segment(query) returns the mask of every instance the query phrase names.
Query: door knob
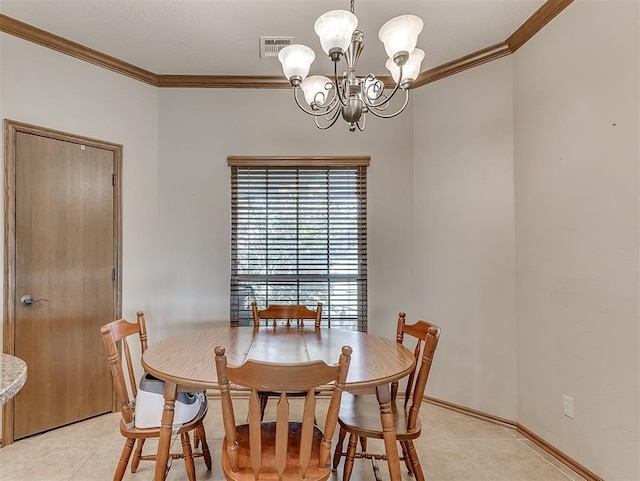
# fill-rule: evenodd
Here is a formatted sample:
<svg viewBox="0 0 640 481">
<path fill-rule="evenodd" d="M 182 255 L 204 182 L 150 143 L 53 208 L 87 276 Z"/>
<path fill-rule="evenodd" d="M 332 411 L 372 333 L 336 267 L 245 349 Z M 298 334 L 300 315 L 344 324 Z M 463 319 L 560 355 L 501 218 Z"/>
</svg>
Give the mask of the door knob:
<svg viewBox="0 0 640 481">
<path fill-rule="evenodd" d="M 43 302 L 49 302 L 49 300 L 44 298 L 40 299 L 33 299 L 33 297 L 32 296 L 27 294 L 27 295 L 22 296 L 20 300 L 21 304 L 26 305 L 24 306 L 29 306 L 34 303 L 42 301 Z"/>
</svg>

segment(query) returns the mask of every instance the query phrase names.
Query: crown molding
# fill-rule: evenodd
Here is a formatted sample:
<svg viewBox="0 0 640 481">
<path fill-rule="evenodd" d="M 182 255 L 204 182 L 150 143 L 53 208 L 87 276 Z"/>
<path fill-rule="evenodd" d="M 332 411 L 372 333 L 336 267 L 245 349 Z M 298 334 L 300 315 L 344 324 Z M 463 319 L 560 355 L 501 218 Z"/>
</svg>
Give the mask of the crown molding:
<svg viewBox="0 0 640 481">
<path fill-rule="evenodd" d="M 159 74 L 158 79 L 157 86 L 163 88 L 248 88 L 271 89 L 279 89 L 290 88 L 291 84 L 282 76 L 252 76 L 230 75 L 181 75 L 179 74 L 171 75 Z M 395 84 L 390 76 L 378 77 L 384 84 L 386 88 L 393 88 Z"/>
<path fill-rule="evenodd" d="M 118 59 L 12 18 L 0 13 L 0 31 L 60 52 L 157 87 L 166 88 L 242 88 L 281 89 L 290 88 L 289 81 L 279 76 L 204 75 L 157 74 Z M 412 88 L 414 89 L 460 72 L 514 53 L 555 17 L 575 0 L 548 0 L 510 36 L 506 40 L 430 69 L 420 73 Z M 395 85 L 390 76 L 380 78 L 389 89 Z"/>
<path fill-rule="evenodd" d="M 539 9 L 516 30 L 511 36 L 507 38 L 505 42 L 509 47 L 511 53 L 515 52 L 562 11 L 571 4 L 575 0 L 547 0 Z"/>
<path fill-rule="evenodd" d="M 501 42 L 446 63 L 428 70 L 420 73 L 414 84 L 413 89 L 427 84 L 488 62 L 512 54 L 506 42 Z"/>
<path fill-rule="evenodd" d="M 514 53 L 562 11 L 575 0 L 548 0 L 511 35 L 506 40 L 428 70 L 421 73 L 416 80 L 413 89 L 463 71 Z"/>
<path fill-rule="evenodd" d="M 169 88 L 173 87 L 184 88 L 246 88 L 277 89 L 288 88 L 292 85 L 282 76 L 252 76 L 230 75 L 166 75 L 162 74 L 158 76 L 158 87 Z"/>
<path fill-rule="evenodd" d="M 158 75 L 154 73 L 82 45 L 7 16 L 0 13 L 0 31 L 57 51 L 115 72 L 154 86 L 158 86 Z"/>
</svg>

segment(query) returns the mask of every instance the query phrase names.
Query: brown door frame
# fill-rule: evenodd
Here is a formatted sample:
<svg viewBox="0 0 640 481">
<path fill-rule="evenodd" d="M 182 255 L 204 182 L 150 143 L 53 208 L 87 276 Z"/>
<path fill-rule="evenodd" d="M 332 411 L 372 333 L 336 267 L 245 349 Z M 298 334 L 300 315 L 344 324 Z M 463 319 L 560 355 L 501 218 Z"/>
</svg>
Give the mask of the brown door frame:
<svg viewBox="0 0 640 481">
<path fill-rule="evenodd" d="M 114 212 L 114 256 L 116 260 L 116 271 L 113 302 L 116 318 L 120 318 L 122 310 L 122 207 L 122 145 L 103 141 L 5 119 L 4 192 L 4 293 L 3 352 L 13 355 L 15 351 L 15 319 L 16 233 L 16 141 L 17 133 L 27 133 L 57 140 L 79 143 L 113 152 L 115 161 Z M 14 403 L 13 399 L 5 403 L 2 410 L 2 447 L 11 444 L 14 439 L 14 427 L 13 423 Z"/>
</svg>

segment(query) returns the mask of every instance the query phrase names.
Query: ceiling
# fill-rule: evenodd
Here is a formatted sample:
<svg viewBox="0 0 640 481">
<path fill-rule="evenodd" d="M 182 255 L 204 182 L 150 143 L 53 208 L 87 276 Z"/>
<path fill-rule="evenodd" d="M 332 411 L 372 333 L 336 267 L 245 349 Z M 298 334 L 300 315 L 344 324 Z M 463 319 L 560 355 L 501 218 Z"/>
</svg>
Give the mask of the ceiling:
<svg viewBox="0 0 640 481">
<path fill-rule="evenodd" d="M 259 36 L 279 36 L 294 37 L 294 42 L 309 45 L 317 54 L 311 73 L 328 73 L 332 71 L 331 62 L 323 53 L 313 27 L 316 18 L 328 10 L 350 8 L 349 0 L 0 0 L 0 13 L 158 74 L 271 76 L 283 73 L 276 57 L 259 58 Z M 424 22 L 424 29 L 418 40 L 418 46 L 426 52 L 423 71 L 505 40 L 545 2 L 538 0 L 355 0 L 355 13 L 359 20 L 358 28 L 364 32 L 365 47 L 358 66 L 359 74 L 372 72 L 377 75 L 388 75 L 385 68 L 386 54 L 377 36 L 379 28 L 388 20 L 398 15 L 410 13 L 420 16 Z"/>
</svg>

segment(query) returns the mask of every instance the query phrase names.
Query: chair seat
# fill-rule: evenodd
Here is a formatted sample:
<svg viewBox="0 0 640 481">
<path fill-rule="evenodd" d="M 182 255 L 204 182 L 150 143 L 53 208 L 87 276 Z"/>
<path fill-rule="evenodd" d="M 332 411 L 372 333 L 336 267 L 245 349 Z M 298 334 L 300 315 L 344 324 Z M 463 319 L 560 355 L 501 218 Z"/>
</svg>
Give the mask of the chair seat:
<svg viewBox="0 0 640 481">
<path fill-rule="evenodd" d="M 222 447 L 222 458 L 223 470 L 228 479 L 236 481 L 255 480 L 251 464 L 250 453 L 249 424 L 236 426 L 239 464 L 239 471 L 234 473 L 231 468 L 227 454 L 227 442 L 225 437 Z M 262 422 L 261 429 L 262 459 L 263 463 L 258 480 L 278 480 L 275 466 L 276 422 Z M 294 459 L 295 463 L 287 463 L 283 479 L 285 481 L 299 481 L 303 479 L 301 470 L 297 463 L 300 454 L 299 451 L 302 423 L 296 422 L 290 422 L 289 427 L 287 461 Z M 318 461 L 319 448 L 323 435 L 322 431 L 316 426 L 314 426 L 311 454 L 306 479 L 316 481 L 327 480 L 331 472 L 330 464 L 319 470 Z"/>
<path fill-rule="evenodd" d="M 339 414 L 339 424 L 350 432 L 363 437 L 372 438 L 383 439 L 383 434 L 381 421 L 379 404 L 375 395 L 356 395 L 346 392 L 343 396 Z M 421 424 L 420 419 L 417 420 L 415 428 L 411 430 L 407 429 L 408 422 L 408 411 L 404 409 L 402 399 L 400 402 L 392 401 L 392 410 L 396 436 L 398 440 L 415 439 L 419 437 L 421 430 Z"/>
</svg>

